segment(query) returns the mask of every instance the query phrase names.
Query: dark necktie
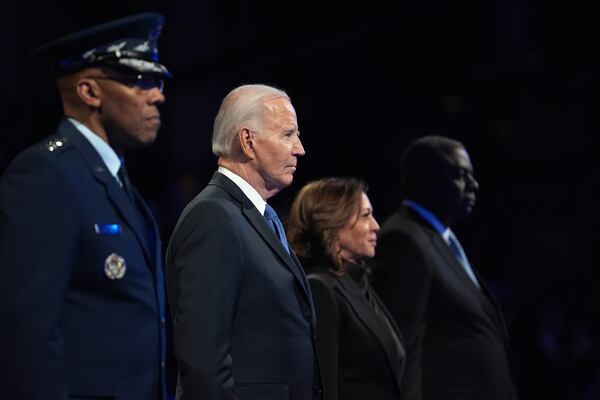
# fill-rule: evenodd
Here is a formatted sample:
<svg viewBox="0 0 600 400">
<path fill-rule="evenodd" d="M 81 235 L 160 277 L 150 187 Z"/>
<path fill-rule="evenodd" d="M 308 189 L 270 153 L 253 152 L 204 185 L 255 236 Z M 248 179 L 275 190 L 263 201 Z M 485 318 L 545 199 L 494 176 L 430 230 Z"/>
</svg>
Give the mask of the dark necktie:
<svg viewBox="0 0 600 400">
<path fill-rule="evenodd" d="M 469 262 L 463 249 L 458 240 L 451 230 L 450 230 L 448 238 L 450 248 L 454 253 L 467 274 L 474 283 L 476 287 L 480 287 L 479 283 Z"/>
<path fill-rule="evenodd" d="M 117 173 L 123 189 L 134 207 L 137 218 L 141 223 L 144 229 L 145 237 L 148 247 L 152 253 L 150 254 L 154 254 L 155 233 L 152 224 L 144 218 L 142 212 L 134 194 L 134 189 L 129 179 L 125 163 L 123 159 L 121 159 L 121 166 Z"/>
<path fill-rule="evenodd" d="M 134 195 L 133 194 L 133 189 L 130 181 L 128 175 L 124 160 L 121 160 L 121 165 L 118 171 L 118 176 L 121 182 L 123 188 L 127 195 L 134 205 L 136 204 Z"/>
<path fill-rule="evenodd" d="M 271 228 L 275 233 L 279 239 L 285 249 L 289 253 L 289 249 L 283 226 L 277 214 L 273 208 L 267 204 L 265 210 L 264 218 L 266 219 L 268 223 Z"/>
</svg>

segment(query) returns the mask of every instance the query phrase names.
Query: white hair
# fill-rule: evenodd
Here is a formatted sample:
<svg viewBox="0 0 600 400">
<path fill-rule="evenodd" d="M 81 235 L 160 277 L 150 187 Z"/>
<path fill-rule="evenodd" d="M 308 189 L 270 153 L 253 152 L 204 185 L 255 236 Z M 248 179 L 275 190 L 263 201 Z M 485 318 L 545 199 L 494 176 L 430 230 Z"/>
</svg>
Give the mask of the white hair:
<svg viewBox="0 0 600 400">
<path fill-rule="evenodd" d="M 265 109 L 264 102 L 277 98 L 283 98 L 290 100 L 288 95 L 284 91 L 274 87 L 262 84 L 254 84 L 250 85 L 242 85 L 232 90 L 223 100 L 214 122 L 212 142 L 212 151 L 217 156 L 231 156 L 232 148 L 232 144 L 237 134 L 241 128 L 246 127 L 250 130 L 257 131 L 261 128 L 262 119 L 262 115 Z"/>
</svg>

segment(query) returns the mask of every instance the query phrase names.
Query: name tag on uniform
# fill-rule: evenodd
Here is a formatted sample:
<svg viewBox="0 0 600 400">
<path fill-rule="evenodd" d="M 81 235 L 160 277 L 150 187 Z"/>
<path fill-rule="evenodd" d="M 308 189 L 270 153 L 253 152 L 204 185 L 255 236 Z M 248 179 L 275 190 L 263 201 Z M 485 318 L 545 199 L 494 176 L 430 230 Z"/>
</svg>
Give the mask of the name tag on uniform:
<svg viewBox="0 0 600 400">
<path fill-rule="evenodd" d="M 94 224 L 94 228 L 96 233 L 100 235 L 120 235 L 121 233 L 121 226 L 118 224 Z"/>
</svg>

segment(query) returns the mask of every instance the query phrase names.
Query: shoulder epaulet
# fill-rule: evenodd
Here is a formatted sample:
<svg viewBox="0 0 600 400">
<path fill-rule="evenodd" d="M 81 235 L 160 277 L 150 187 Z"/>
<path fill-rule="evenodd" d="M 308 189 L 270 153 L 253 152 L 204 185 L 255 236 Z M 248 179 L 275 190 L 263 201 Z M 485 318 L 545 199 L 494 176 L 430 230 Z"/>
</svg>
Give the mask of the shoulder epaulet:
<svg viewBox="0 0 600 400">
<path fill-rule="evenodd" d="M 67 145 L 69 141 L 66 137 L 55 137 L 50 139 L 43 143 L 43 148 L 50 152 L 53 152 L 59 150 L 63 148 Z"/>
</svg>

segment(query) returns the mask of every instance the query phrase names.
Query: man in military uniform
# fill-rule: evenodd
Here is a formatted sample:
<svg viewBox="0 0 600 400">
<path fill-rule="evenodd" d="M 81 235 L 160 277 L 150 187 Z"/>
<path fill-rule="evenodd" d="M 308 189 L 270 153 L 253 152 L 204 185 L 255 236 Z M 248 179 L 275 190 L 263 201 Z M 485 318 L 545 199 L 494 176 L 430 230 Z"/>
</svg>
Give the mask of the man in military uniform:
<svg viewBox="0 0 600 400">
<path fill-rule="evenodd" d="M 0 397 L 10 399 L 118 398 L 132 400 L 165 399 L 165 321 L 163 273 L 161 261 L 161 246 L 156 225 L 151 213 L 127 177 L 123 157 L 126 150 L 152 144 L 161 124 L 158 106 L 164 102 L 163 79 L 171 74 L 159 63 L 156 44 L 163 22 L 161 14 L 144 13 L 113 21 L 72 34 L 45 45 L 35 52 L 38 59 L 51 61 L 63 105 L 64 118 L 53 136 L 27 149 L 14 159 L 0 182 L 0 334 Z"/>
</svg>

